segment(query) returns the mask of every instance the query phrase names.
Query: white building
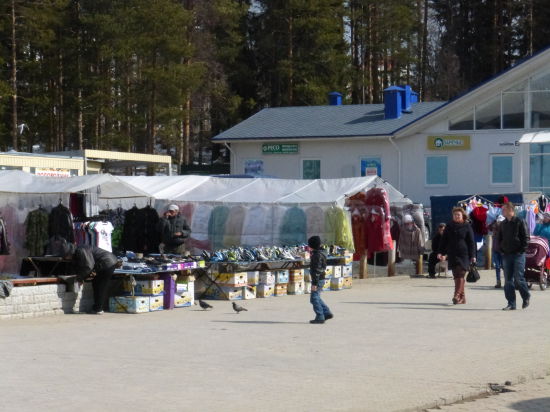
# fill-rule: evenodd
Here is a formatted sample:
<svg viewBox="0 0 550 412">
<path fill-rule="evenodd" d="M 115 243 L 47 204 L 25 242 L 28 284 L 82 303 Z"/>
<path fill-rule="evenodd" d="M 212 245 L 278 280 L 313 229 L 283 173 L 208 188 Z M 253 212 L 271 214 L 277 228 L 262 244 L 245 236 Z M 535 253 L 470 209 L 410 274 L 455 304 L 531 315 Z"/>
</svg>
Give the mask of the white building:
<svg viewBox="0 0 550 412">
<path fill-rule="evenodd" d="M 327 106 L 268 108 L 213 138 L 214 142 L 226 144 L 231 147 L 231 173 L 275 176 L 282 178 L 330 178 L 353 177 L 376 173 L 416 202 L 429 203 L 429 196 L 536 191 L 550 192 L 550 139 L 539 139 L 539 143 L 520 144 L 521 137 L 530 132 L 543 132 L 550 129 L 550 49 L 545 49 L 451 101 L 414 103 L 402 111 L 399 105 L 409 106 L 410 90 L 390 88 L 385 91 L 385 104 L 359 105 L 341 105 L 337 95 L 331 95 L 332 104 Z"/>
</svg>

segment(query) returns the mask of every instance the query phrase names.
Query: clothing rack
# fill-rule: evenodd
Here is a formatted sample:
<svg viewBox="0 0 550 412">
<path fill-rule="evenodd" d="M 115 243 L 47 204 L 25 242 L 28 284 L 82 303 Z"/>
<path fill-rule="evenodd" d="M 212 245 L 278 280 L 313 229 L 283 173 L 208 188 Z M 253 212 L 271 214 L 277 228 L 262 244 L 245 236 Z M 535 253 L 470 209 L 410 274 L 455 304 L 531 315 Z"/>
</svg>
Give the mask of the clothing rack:
<svg viewBox="0 0 550 412">
<path fill-rule="evenodd" d="M 478 195 L 473 195 L 463 200 L 458 201 L 457 204 L 459 206 L 466 205 L 473 199 L 479 199 L 481 200 L 483 204 L 488 204 L 493 206 L 495 205 L 494 202 L 491 201 L 487 199 L 482 196 Z"/>
</svg>

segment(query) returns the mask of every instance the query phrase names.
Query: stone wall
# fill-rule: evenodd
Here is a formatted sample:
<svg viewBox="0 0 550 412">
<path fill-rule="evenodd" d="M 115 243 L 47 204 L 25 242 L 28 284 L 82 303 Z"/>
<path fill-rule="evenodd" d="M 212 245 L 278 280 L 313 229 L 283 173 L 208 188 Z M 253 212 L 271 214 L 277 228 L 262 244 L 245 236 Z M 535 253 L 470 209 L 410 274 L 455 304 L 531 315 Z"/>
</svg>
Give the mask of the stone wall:
<svg viewBox="0 0 550 412">
<path fill-rule="evenodd" d="M 10 296 L 4 299 L 0 298 L 0 321 L 6 319 L 16 319 L 45 316 L 79 312 L 85 312 L 90 310 L 93 304 L 93 292 L 91 283 L 85 283 L 83 287 L 77 292 L 67 290 L 66 284 L 54 284 L 30 286 L 24 286 L 14 287 L 11 292 Z"/>
</svg>

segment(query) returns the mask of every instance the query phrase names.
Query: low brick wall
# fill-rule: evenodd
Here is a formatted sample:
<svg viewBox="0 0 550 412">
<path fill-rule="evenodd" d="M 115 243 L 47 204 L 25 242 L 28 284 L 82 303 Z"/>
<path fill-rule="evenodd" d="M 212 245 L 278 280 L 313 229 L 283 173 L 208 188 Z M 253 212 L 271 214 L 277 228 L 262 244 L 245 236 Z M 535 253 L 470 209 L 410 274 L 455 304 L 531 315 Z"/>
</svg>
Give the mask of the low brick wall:
<svg viewBox="0 0 550 412">
<path fill-rule="evenodd" d="M 0 320 L 7 319 L 16 319 L 45 316 L 55 315 L 78 312 L 85 312 L 90 310 L 93 304 L 93 292 L 91 284 L 85 283 L 78 293 L 67 291 L 67 286 L 64 284 L 51 284 L 31 286 L 24 286 L 14 287 L 11 292 L 10 296 L 4 299 L 0 298 Z"/>
</svg>

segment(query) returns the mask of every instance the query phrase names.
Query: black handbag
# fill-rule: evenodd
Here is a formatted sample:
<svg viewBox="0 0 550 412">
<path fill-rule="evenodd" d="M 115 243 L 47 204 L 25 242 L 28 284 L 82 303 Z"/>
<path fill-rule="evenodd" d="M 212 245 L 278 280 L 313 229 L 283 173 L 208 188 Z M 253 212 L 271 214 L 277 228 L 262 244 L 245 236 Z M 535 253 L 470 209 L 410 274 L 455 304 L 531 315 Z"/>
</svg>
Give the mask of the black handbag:
<svg viewBox="0 0 550 412">
<path fill-rule="evenodd" d="M 471 264 L 467 275 L 466 277 L 466 281 L 470 283 L 474 283 L 478 281 L 480 279 L 480 275 L 479 272 L 474 264 Z"/>
</svg>

